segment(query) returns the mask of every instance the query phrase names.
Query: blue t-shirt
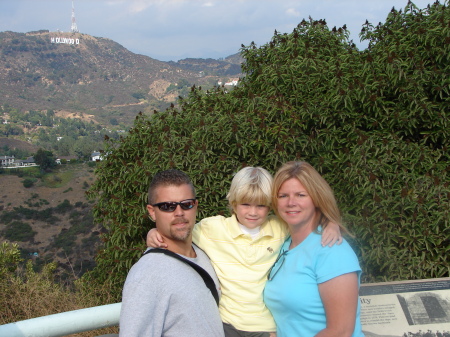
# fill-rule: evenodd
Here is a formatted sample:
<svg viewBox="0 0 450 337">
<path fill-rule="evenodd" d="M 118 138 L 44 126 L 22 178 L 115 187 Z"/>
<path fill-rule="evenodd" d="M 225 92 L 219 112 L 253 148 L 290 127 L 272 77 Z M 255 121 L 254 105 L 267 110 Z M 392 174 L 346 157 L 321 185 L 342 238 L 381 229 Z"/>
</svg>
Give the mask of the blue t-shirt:
<svg viewBox="0 0 450 337">
<path fill-rule="evenodd" d="M 306 239 L 290 251 L 291 237 L 284 243 L 281 249 L 279 258 L 272 269 L 264 291 L 264 302 L 271 312 L 277 325 L 277 337 L 312 337 L 322 330 L 326 328 L 326 317 L 324 307 L 320 297 L 318 285 L 338 276 L 352 272 L 357 272 L 359 280 L 361 270 L 357 257 L 349 244 L 345 241 L 340 245 L 321 247 L 321 235 L 313 232 Z M 352 337 L 364 337 L 360 321 L 360 304 L 358 300 L 357 315 L 355 325 L 355 329 Z"/>
</svg>

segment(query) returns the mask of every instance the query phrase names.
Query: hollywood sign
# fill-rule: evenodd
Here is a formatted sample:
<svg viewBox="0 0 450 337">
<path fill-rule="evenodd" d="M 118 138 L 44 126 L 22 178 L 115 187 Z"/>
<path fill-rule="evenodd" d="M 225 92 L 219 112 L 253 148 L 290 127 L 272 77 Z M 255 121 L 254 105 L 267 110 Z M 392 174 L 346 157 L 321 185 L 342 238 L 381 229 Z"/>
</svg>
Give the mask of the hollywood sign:
<svg viewBox="0 0 450 337">
<path fill-rule="evenodd" d="M 75 39 L 62 37 L 51 37 L 51 43 L 56 43 L 73 44 L 77 44 L 77 46 L 80 42 L 80 40 L 79 39 Z"/>
</svg>

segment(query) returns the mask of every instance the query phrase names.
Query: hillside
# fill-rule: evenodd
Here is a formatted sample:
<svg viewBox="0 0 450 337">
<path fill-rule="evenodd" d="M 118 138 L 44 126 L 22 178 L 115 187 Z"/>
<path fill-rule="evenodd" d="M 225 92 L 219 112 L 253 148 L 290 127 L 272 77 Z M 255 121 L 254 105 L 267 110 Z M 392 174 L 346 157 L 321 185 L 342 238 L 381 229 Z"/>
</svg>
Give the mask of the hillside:
<svg viewBox="0 0 450 337">
<path fill-rule="evenodd" d="M 213 65 L 194 59 L 190 59 L 179 64 L 162 62 L 143 55 L 134 54 L 119 44 L 109 39 L 78 33 L 57 33 L 44 30 L 30 33 L 0 32 L 0 79 L 1 105 L 8 105 L 23 111 L 32 109 L 36 110 L 51 109 L 85 113 L 94 115 L 97 122 L 106 125 L 111 114 L 120 122 L 125 122 L 129 125 L 139 111 L 147 112 L 164 109 L 180 95 L 180 88 L 175 85 L 182 80 L 185 86 L 196 85 L 211 86 L 217 83 L 220 75 L 239 76 L 240 66 L 224 61 L 215 61 Z"/>
<path fill-rule="evenodd" d="M 4 155 L 1 151 L 3 149 L 6 147 L 10 149 L 17 149 L 28 152 L 29 154 L 34 153 L 40 148 L 30 143 L 16 139 L 1 137 L 0 136 L 0 155 Z"/>
<path fill-rule="evenodd" d="M 228 56 L 225 60 L 205 59 L 199 59 L 189 58 L 177 61 L 177 62 L 170 61 L 168 64 L 178 67 L 186 71 L 189 71 L 199 73 L 206 75 L 227 76 L 235 76 L 241 72 L 241 68 L 240 65 L 243 59 L 239 57 L 239 53 L 237 56 Z"/>
<path fill-rule="evenodd" d="M 60 275 L 64 270 L 69 274 L 78 276 L 88 268 L 92 267 L 97 247 L 100 242 L 99 236 L 101 229 L 92 222 L 92 204 L 85 196 L 85 192 L 93 182 L 94 178 L 93 168 L 86 164 L 76 164 L 74 165 L 61 165 L 53 172 L 36 181 L 32 187 L 26 189 L 22 183 L 26 176 L 19 176 L 7 174 L 0 174 L 1 197 L 0 202 L 0 241 L 17 242 L 22 250 L 24 258 L 34 258 L 38 265 L 45 262 L 58 261 Z M 27 168 L 21 172 L 27 172 Z"/>
</svg>

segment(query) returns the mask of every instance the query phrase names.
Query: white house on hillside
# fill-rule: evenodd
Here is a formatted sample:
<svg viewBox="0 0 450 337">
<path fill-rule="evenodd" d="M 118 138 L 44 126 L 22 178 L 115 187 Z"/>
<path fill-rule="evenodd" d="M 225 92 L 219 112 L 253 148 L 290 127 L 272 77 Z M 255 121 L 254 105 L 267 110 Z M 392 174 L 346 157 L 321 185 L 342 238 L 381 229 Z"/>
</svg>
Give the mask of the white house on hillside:
<svg viewBox="0 0 450 337">
<path fill-rule="evenodd" d="M 102 159 L 102 154 L 99 152 L 96 151 L 92 153 L 91 156 L 91 161 L 101 161 Z"/>
<path fill-rule="evenodd" d="M 33 166 L 37 166 L 35 162 L 34 157 L 29 157 L 26 159 L 20 159 L 16 160 L 14 156 L 0 156 L 1 166 L 2 167 L 11 168 L 20 167 Z"/>
<path fill-rule="evenodd" d="M 10 166 L 14 163 L 15 159 L 15 157 L 13 156 L 0 156 L 1 164 L 2 168 L 4 166 Z"/>
</svg>

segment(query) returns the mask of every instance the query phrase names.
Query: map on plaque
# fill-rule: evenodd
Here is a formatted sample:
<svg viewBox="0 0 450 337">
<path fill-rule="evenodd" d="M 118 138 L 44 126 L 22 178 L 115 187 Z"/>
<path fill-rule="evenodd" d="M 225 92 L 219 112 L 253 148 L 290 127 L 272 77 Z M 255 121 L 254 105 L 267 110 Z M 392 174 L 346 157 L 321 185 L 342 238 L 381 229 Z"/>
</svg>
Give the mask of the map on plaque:
<svg viewBox="0 0 450 337">
<path fill-rule="evenodd" d="M 361 315 L 361 321 L 366 337 L 450 337 L 450 278 L 442 278 L 438 279 L 432 279 L 412 281 L 362 284 L 360 289 Z"/>
</svg>

